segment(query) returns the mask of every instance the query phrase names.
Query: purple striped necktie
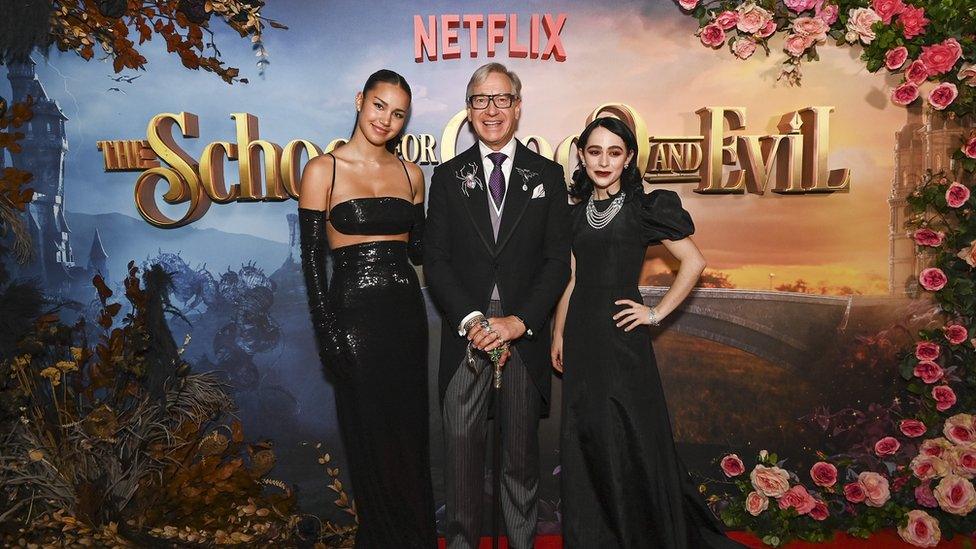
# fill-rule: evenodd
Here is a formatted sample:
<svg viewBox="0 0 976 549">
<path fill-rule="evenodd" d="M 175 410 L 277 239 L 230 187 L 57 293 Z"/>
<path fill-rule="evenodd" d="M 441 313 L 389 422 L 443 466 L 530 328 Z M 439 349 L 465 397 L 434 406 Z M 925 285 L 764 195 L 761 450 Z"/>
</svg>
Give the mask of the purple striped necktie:
<svg viewBox="0 0 976 549">
<path fill-rule="evenodd" d="M 498 152 L 492 152 L 486 156 L 493 162 L 494 167 L 490 175 L 488 185 L 491 196 L 495 204 L 496 208 L 501 208 L 505 192 L 505 180 L 502 168 L 502 164 L 507 158 L 506 154 Z"/>
</svg>

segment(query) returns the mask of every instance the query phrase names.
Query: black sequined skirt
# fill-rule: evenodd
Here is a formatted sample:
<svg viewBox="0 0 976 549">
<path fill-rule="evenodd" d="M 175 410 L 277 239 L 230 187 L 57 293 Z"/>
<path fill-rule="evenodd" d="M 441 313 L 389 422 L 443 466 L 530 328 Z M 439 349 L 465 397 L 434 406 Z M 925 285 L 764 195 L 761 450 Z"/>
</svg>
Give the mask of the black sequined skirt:
<svg viewBox="0 0 976 549">
<path fill-rule="evenodd" d="M 336 369 L 335 386 L 337 414 L 349 464 L 359 519 L 356 548 L 417 547 L 432 548 L 436 544 L 429 453 L 427 379 L 427 324 L 426 311 L 416 272 L 407 260 L 406 243 L 397 241 L 381 241 L 341 247 L 333 250 L 334 268 L 329 294 L 330 323 L 339 347 L 338 363 L 327 367 Z"/>
</svg>

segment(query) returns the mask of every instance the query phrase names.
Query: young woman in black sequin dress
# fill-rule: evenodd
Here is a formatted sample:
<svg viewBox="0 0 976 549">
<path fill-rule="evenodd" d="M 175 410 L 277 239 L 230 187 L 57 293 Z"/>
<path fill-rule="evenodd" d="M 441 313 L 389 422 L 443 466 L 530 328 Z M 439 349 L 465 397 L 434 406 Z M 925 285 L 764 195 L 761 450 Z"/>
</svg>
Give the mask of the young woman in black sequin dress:
<svg viewBox="0 0 976 549">
<path fill-rule="evenodd" d="M 321 360 L 334 386 L 338 421 L 349 464 L 359 521 L 356 548 L 433 548 L 436 543 L 429 461 L 427 386 L 427 323 L 425 307 L 415 271 L 407 259 L 419 265 L 424 221 L 424 178 L 420 168 L 397 157 L 394 152 L 408 115 L 411 98 L 409 85 L 396 73 L 384 69 L 371 75 L 356 99 L 357 121 L 349 143 L 309 161 L 302 174 L 299 213 L 303 271 Z M 331 248 L 334 263 L 331 285 L 327 287 L 325 268 L 326 247 Z"/>
</svg>

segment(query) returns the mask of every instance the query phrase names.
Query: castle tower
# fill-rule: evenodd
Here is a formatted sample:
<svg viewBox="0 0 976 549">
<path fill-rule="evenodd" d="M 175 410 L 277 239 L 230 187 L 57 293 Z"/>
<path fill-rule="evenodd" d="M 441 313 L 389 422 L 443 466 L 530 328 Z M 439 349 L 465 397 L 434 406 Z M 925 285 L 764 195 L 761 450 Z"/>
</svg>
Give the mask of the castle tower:
<svg viewBox="0 0 976 549">
<path fill-rule="evenodd" d="M 951 158 L 954 151 L 959 148 L 963 137 L 972 125 L 972 121 L 961 123 L 959 119 L 949 119 L 941 113 L 936 112 L 927 104 L 908 107 L 906 126 L 896 133 L 896 144 L 894 149 L 895 169 L 888 201 L 890 208 L 889 243 L 889 294 L 896 296 L 908 295 L 916 285 L 919 273 L 926 266 L 905 226 L 909 213 L 906 199 L 914 190 L 927 170 L 950 174 L 955 170 Z"/>
<path fill-rule="evenodd" d="M 916 105 L 907 108 L 908 118 L 906 125 L 895 134 L 895 145 L 894 149 L 895 165 L 891 191 L 888 200 L 890 212 L 889 233 L 889 295 L 905 296 L 909 285 L 914 278 L 916 258 L 914 241 L 908 235 L 905 226 L 909 214 L 907 198 L 917 184 L 924 170 L 923 165 L 925 149 L 921 107 Z"/>
<path fill-rule="evenodd" d="M 96 227 L 89 256 L 89 260 L 87 268 L 88 274 L 92 277 L 96 274 L 100 274 L 105 281 L 109 281 L 109 271 L 107 267 L 107 255 L 102 244 L 99 233 Z"/>
<path fill-rule="evenodd" d="M 39 278 L 43 285 L 50 290 L 65 289 L 70 281 L 69 271 L 75 265 L 69 238 L 70 232 L 64 214 L 64 154 L 68 150 L 64 123 L 67 119 L 56 102 L 49 98 L 36 75 L 34 62 L 30 59 L 25 63 L 12 63 L 7 66 L 13 102 L 25 101 L 29 95 L 33 100 L 33 118 L 26 124 L 25 137 L 21 142 L 22 152 L 10 156 L 13 166 L 34 174 L 30 185 L 35 191 L 34 198 L 28 208 L 26 219 L 35 249 L 35 263 L 20 271 L 20 276 L 33 276 Z"/>
</svg>

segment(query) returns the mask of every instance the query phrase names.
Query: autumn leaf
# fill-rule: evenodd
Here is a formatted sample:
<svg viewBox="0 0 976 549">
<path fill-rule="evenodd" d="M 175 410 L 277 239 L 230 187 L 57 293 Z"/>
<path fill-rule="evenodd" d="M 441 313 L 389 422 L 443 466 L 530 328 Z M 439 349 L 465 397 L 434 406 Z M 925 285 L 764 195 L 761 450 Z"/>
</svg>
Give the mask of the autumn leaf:
<svg viewBox="0 0 976 549">
<path fill-rule="evenodd" d="M 92 282 L 96 289 L 100 300 L 103 304 L 110 297 L 113 295 L 113 291 L 108 287 L 103 278 L 100 274 L 97 274 L 93 277 Z"/>
</svg>

